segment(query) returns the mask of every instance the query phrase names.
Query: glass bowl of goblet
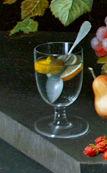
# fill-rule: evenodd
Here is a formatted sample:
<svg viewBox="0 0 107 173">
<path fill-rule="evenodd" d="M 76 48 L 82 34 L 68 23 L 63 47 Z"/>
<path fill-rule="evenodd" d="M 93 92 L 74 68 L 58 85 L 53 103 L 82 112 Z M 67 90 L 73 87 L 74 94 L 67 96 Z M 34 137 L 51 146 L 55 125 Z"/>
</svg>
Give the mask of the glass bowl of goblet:
<svg viewBox="0 0 107 173">
<path fill-rule="evenodd" d="M 54 110 L 52 114 L 47 116 L 48 115 L 45 115 L 45 110 L 43 110 L 44 112 L 44 116 L 35 122 L 35 130 L 40 134 L 47 137 L 56 138 L 73 138 L 81 136 L 88 132 L 89 126 L 88 122 L 83 118 L 73 114 L 72 109 L 69 115 L 66 111 L 66 107 L 70 106 L 78 97 L 80 93 L 83 81 L 83 51 L 82 47 L 78 46 L 75 48 L 73 52 L 69 55 L 67 55 L 72 44 L 71 42 L 47 42 L 49 43 L 44 43 L 39 45 L 34 48 L 34 61 L 35 77 L 38 90 L 41 97 L 46 103 L 54 108 Z"/>
</svg>

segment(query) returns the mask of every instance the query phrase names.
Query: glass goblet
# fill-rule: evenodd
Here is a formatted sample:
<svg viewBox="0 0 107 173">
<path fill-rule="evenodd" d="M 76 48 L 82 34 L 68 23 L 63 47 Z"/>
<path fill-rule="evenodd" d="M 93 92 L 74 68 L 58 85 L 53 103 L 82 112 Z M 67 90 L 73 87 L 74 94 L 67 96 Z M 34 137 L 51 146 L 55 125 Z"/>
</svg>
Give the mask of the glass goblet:
<svg viewBox="0 0 107 173">
<path fill-rule="evenodd" d="M 72 112 L 69 114 L 66 113 L 66 107 L 72 104 L 77 98 L 78 97 L 81 90 L 83 78 L 83 50 L 81 47 L 77 46 L 74 50 L 71 55 L 67 56 L 67 54 L 72 44 L 71 42 L 50 42 L 42 44 L 41 44 L 34 48 L 34 61 L 35 75 L 37 87 L 40 94 L 43 100 L 50 105 L 54 107 L 54 112 L 52 115 L 46 116 L 44 111 L 44 117 L 41 118 L 35 122 L 35 130 L 40 134 L 48 137 L 57 138 L 71 138 L 78 137 L 85 134 L 88 130 L 89 129 L 89 125 L 87 121 L 81 117 L 74 115 L 73 117 Z"/>
</svg>

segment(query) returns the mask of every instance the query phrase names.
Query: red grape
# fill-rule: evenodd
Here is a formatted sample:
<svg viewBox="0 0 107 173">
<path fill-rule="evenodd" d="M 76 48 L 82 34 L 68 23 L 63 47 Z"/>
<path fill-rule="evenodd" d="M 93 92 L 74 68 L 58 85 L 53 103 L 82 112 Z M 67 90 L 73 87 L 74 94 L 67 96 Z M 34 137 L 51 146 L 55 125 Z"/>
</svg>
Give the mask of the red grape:
<svg viewBox="0 0 107 173">
<path fill-rule="evenodd" d="M 102 57 L 107 55 L 107 52 L 104 48 L 101 42 L 100 43 L 95 50 L 95 52 L 98 57 Z"/>
</svg>

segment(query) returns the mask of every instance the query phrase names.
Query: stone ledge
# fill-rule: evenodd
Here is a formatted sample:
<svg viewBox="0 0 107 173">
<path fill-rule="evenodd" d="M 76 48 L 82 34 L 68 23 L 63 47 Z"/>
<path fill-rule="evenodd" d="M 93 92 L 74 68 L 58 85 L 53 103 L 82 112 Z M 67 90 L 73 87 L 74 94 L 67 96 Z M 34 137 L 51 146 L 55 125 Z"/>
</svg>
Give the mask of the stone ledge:
<svg viewBox="0 0 107 173">
<path fill-rule="evenodd" d="M 16 121 L 4 114 L 5 113 L 0 112 L 0 137 L 7 142 L 25 154 L 32 159 L 40 163 L 46 167 L 53 172 L 58 173 L 65 173 L 63 172 L 69 173 L 74 171 L 75 173 L 79 173 L 80 168 L 80 164 L 74 159 L 59 149 L 53 144 L 48 141 L 29 129 L 25 127 Z"/>
</svg>

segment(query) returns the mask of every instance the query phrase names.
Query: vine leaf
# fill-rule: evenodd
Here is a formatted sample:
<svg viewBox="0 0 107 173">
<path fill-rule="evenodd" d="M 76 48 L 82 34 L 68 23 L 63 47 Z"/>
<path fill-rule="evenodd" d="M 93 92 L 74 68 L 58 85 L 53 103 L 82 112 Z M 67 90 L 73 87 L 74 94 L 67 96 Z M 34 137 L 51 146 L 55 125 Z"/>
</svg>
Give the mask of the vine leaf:
<svg viewBox="0 0 107 173">
<path fill-rule="evenodd" d="M 105 64 L 106 63 L 107 65 L 107 56 L 103 57 L 99 57 L 97 61 L 98 64 Z"/>
<path fill-rule="evenodd" d="M 18 0 L 3 0 L 3 4 L 12 4 L 16 2 Z"/>
<path fill-rule="evenodd" d="M 49 4 L 48 0 L 24 0 L 23 2 L 22 0 L 21 7 L 21 18 L 23 19 L 27 17 L 42 16 L 44 15 L 46 9 L 48 8 Z"/>
<path fill-rule="evenodd" d="M 34 19 L 28 18 L 27 18 L 22 21 L 18 22 L 14 28 L 10 31 L 10 36 L 16 33 L 21 31 L 25 33 L 34 32 L 38 30 L 38 22 L 33 20 Z"/>
<path fill-rule="evenodd" d="M 85 13 L 91 11 L 92 6 L 93 2 L 93 0 L 52 0 L 50 6 L 50 8 L 54 16 L 60 20 L 63 25 L 67 26 L 75 20 L 80 16 Z"/>
</svg>

